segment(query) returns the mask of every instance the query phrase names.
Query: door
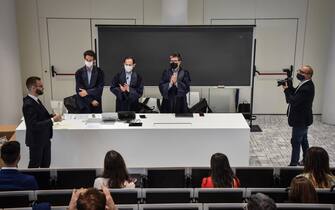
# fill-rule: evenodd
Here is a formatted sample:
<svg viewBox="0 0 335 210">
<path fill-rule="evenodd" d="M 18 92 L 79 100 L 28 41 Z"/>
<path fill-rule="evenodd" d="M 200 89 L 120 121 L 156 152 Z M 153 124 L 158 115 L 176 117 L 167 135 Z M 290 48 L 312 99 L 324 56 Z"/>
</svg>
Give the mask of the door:
<svg viewBox="0 0 335 210">
<path fill-rule="evenodd" d="M 48 36 L 49 54 L 50 68 L 53 67 L 56 72 L 60 74 L 69 74 L 67 75 L 51 75 L 51 100 L 61 100 L 65 97 L 75 94 L 75 79 L 74 74 L 80 67 L 84 66 L 83 56 L 83 52 L 89 49 L 92 49 L 91 40 L 91 34 L 90 19 L 48 19 L 47 22 Z"/>
</svg>

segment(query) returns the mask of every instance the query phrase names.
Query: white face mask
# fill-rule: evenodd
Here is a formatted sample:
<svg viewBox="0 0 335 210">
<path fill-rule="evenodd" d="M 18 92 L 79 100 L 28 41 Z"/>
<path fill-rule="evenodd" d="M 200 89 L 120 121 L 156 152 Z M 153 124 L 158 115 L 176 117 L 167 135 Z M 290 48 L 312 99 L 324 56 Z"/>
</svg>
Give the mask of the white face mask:
<svg viewBox="0 0 335 210">
<path fill-rule="evenodd" d="M 91 68 L 93 65 L 93 61 L 86 61 L 85 59 L 85 65 L 89 68 Z"/>
<path fill-rule="evenodd" d="M 125 71 L 129 73 L 130 72 L 133 70 L 133 66 L 124 65 L 124 67 Z"/>
</svg>

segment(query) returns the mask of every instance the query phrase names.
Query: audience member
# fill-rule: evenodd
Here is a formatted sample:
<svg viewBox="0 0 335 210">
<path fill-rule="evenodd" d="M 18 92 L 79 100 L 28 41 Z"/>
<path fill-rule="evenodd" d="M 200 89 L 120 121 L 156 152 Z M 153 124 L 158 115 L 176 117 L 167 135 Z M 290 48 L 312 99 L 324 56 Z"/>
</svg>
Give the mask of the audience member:
<svg viewBox="0 0 335 210">
<path fill-rule="evenodd" d="M 335 176 L 331 173 L 329 165 L 329 157 L 327 151 L 320 147 L 312 147 L 307 150 L 307 152 L 304 163 L 304 170 L 303 174 L 297 176 L 303 176 L 310 180 L 314 187 L 317 188 L 329 188 L 334 185 L 335 185 Z"/>
<path fill-rule="evenodd" d="M 38 188 L 37 182 L 33 176 L 27 175 L 21 173 L 17 170 L 17 166 L 20 159 L 20 146 L 19 142 L 15 141 L 9 141 L 5 143 L 4 143 L 2 147 L 1 148 L 1 157 L 3 160 L 5 165 L 2 168 L 0 172 L 0 190 L 37 190 Z"/>
<path fill-rule="evenodd" d="M 69 210 L 117 210 L 117 209 L 109 191 L 104 185 L 102 188 L 102 192 L 98 190 L 93 188 L 85 189 L 82 188 L 77 190 L 75 189 L 72 194 L 71 200 L 69 204 Z"/>
<path fill-rule="evenodd" d="M 259 193 L 251 195 L 250 200 L 249 198 L 246 207 L 247 210 L 276 210 L 277 208 L 275 203 L 271 198 L 266 195 L 261 193 Z"/>
<path fill-rule="evenodd" d="M 98 189 L 101 189 L 103 185 L 108 187 L 111 188 L 135 188 L 135 184 L 133 180 L 129 177 L 129 175 L 127 171 L 126 165 L 122 156 L 117 152 L 113 150 L 112 150 L 108 152 L 107 153 L 104 160 L 104 169 L 102 177 L 96 178 L 94 183 L 94 187 Z"/>
<path fill-rule="evenodd" d="M 204 178 L 203 178 L 201 186 L 204 188 L 214 188 L 212 187 L 219 188 L 219 187 L 236 188 L 240 186 L 240 184 L 239 179 L 235 176 L 230 166 L 227 156 L 221 153 L 216 153 L 212 155 L 211 160 L 210 167 L 211 165 L 211 176 Z"/>
<path fill-rule="evenodd" d="M 288 196 L 289 196 L 289 202 L 296 203 L 318 203 L 318 199 L 316 191 L 310 180 L 303 176 L 296 176 L 298 177 L 293 178 L 290 185 L 290 188 Z"/>
</svg>

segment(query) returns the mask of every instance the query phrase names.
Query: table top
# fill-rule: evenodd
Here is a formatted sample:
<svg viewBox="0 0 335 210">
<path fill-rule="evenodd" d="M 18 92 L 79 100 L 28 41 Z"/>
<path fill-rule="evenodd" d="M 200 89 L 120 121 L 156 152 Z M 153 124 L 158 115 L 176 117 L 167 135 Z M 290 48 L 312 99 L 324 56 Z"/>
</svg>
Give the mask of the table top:
<svg viewBox="0 0 335 210">
<path fill-rule="evenodd" d="M 131 126 L 127 123 L 122 121 L 110 122 L 103 122 L 102 119 L 101 114 L 64 114 L 64 120 L 61 122 L 54 123 L 54 130 L 92 130 L 115 129 L 250 129 L 242 114 L 238 113 L 205 113 L 203 117 L 196 113 L 191 117 L 177 117 L 173 114 L 158 114 L 146 113 L 144 114 L 136 114 L 135 122 L 142 122 L 142 126 Z M 17 131 L 22 131 L 27 129 L 23 120 L 17 128 Z M 139 115 L 145 115 L 146 118 L 140 118 Z"/>
</svg>

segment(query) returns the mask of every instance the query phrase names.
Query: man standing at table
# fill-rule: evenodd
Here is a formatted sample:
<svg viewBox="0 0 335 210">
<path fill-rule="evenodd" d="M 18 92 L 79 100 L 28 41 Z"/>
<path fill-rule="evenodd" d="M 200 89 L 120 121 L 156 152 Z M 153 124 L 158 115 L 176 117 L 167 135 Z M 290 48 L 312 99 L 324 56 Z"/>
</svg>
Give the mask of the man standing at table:
<svg viewBox="0 0 335 210">
<path fill-rule="evenodd" d="M 104 74 L 102 70 L 93 64 L 96 60 L 96 54 L 92 50 L 88 50 L 84 52 L 84 58 L 85 66 L 76 71 L 75 75 L 76 83 L 76 91 L 78 96 L 78 102 L 79 108 L 81 113 L 102 113 L 102 108 L 101 101 L 104 84 Z"/>
<path fill-rule="evenodd" d="M 166 69 L 163 73 L 160 81 L 159 88 L 161 94 L 163 98 L 161 109 L 161 113 L 188 113 L 188 108 L 187 104 L 186 95 L 190 90 L 190 81 L 191 83 L 189 72 L 181 67 L 182 59 L 180 53 L 175 53 L 170 56 L 170 68 Z"/>
<path fill-rule="evenodd" d="M 23 100 L 23 113 L 26 126 L 26 136 L 25 143 L 29 148 L 29 152 L 30 158 L 28 168 L 47 168 L 50 166 L 51 158 L 51 140 L 53 133 L 53 129 L 52 127 L 54 122 L 58 122 L 62 120 L 61 116 L 58 114 L 51 115 L 47 110 L 42 103 L 38 98 L 38 96 L 42 95 L 44 90 L 42 80 L 38 77 L 29 77 L 26 81 L 26 86 L 28 90 L 28 94 Z"/>
<path fill-rule="evenodd" d="M 110 89 L 112 93 L 116 96 L 116 112 L 121 111 L 138 111 L 139 107 L 139 99 L 143 93 L 143 82 L 142 78 L 134 69 L 136 65 L 135 58 L 131 57 L 126 57 L 123 62 L 124 68 L 118 73 L 114 76 L 111 85 Z"/>
</svg>

